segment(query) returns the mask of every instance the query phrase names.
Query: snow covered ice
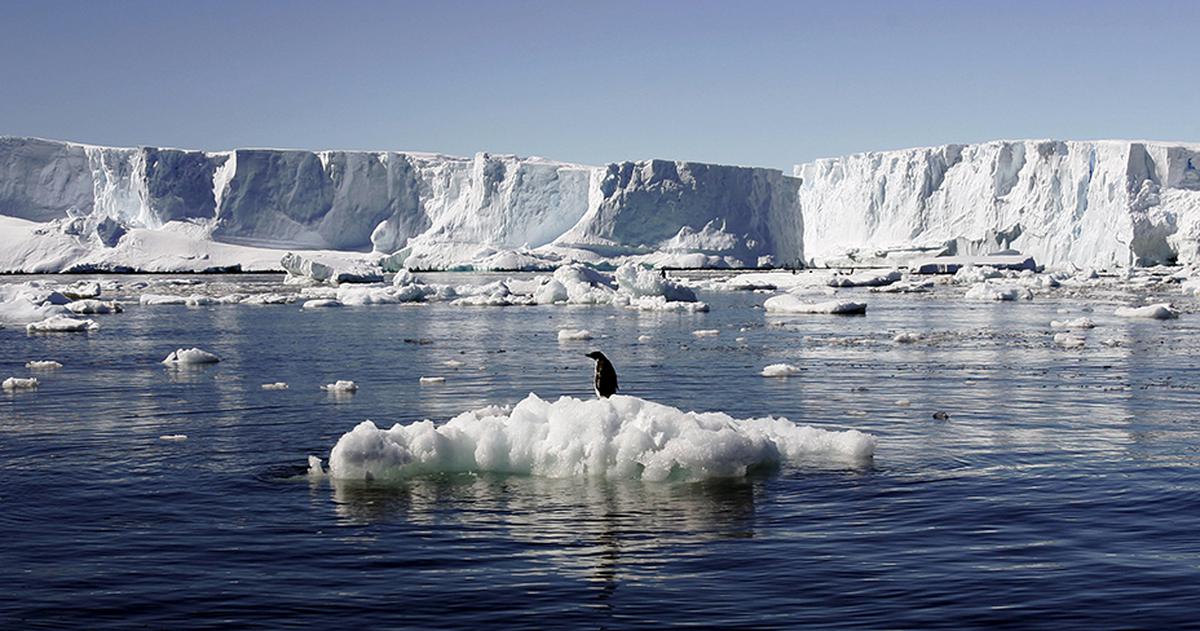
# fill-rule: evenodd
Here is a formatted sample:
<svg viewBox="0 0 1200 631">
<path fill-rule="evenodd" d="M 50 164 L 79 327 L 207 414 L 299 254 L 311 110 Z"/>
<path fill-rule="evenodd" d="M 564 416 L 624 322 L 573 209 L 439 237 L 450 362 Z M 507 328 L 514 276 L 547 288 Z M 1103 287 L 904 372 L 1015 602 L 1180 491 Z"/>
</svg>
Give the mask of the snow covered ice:
<svg viewBox="0 0 1200 631">
<path fill-rule="evenodd" d="M 1120 307 L 1115 310 L 1114 315 L 1121 317 L 1132 318 L 1146 318 L 1163 320 L 1179 318 L 1180 312 L 1174 305 L 1167 303 L 1158 303 L 1141 307 Z"/>
<path fill-rule="evenodd" d="M 357 392 L 358 386 L 354 381 L 348 380 L 337 380 L 337 381 L 322 386 L 321 389 L 327 392 L 338 394 L 337 393 L 349 394 Z"/>
<path fill-rule="evenodd" d="M 634 397 L 618 395 L 602 400 L 581 400 L 564 396 L 551 403 L 532 394 L 511 408 L 492 406 L 466 412 L 438 426 L 429 420 L 383 429 L 365 420 L 339 439 L 329 455 L 329 475 L 339 479 L 397 480 L 417 475 L 453 472 L 502 472 L 554 477 L 637 478 L 654 481 L 744 476 L 751 470 L 783 464 L 832 464 L 857 468 L 871 462 L 876 442 L 874 437 L 855 430 L 833 431 L 798 425 L 784 418 L 735 419 L 722 413 L 688 412 Z"/>
</svg>

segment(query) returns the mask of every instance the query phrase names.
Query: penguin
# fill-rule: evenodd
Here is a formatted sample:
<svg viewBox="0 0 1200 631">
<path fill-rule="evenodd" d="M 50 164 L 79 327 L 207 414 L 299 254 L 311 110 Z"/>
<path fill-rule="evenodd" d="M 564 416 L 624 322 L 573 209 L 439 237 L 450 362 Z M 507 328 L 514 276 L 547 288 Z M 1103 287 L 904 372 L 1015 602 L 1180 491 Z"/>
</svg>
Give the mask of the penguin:
<svg viewBox="0 0 1200 631">
<path fill-rule="evenodd" d="M 618 383 L 616 371 L 613 366 L 605 356 L 600 351 L 593 351 L 585 356 L 595 360 L 595 366 L 594 385 L 596 394 L 600 398 L 608 398 L 618 390 Z"/>
</svg>

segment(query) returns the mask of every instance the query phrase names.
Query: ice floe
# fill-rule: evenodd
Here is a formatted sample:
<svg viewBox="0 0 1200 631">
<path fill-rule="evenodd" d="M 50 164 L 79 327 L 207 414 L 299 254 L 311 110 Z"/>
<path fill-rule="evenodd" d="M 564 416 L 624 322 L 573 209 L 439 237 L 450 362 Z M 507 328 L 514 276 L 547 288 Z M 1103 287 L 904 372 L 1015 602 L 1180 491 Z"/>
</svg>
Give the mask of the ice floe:
<svg viewBox="0 0 1200 631">
<path fill-rule="evenodd" d="M 289 388 L 288 383 L 284 382 L 275 382 L 263 384 L 259 387 L 264 390 L 285 390 Z"/>
<path fill-rule="evenodd" d="M 574 329 L 560 329 L 557 334 L 557 338 L 560 342 L 589 340 L 594 338 L 590 330 L 582 329 L 576 330 Z"/>
<path fill-rule="evenodd" d="M 861 315 L 866 313 L 867 303 L 835 300 L 816 303 L 808 302 L 793 294 L 784 294 L 767 299 L 764 303 L 764 308 L 768 313 L 797 314 Z"/>
<path fill-rule="evenodd" d="M 1179 318 L 1180 310 L 1170 303 L 1157 303 L 1140 307 L 1119 307 L 1114 311 L 1114 315 L 1121 317 L 1132 318 L 1146 318 L 1163 320 Z"/>
<path fill-rule="evenodd" d="M 353 381 L 349 380 L 338 380 L 335 382 L 321 386 L 321 389 L 327 392 L 334 393 L 352 393 L 357 392 L 358 388 L 357 384 Z"/>
<path fill-rule="evenodd" d="M 30 333 L 57 333 L 94 331 L 99 329 L 99 324 L 90 319 L 77 319 L 59 315 L 51 317 L 41 321 L 27 324 L 25 329 Z"/>
<path fill-rule="evenodd" d="M 7 391 L 29 390 L 38 388 L 40 381 L 36 378 L 31 378 L 9 377 L 4 380 L 0 385 L 0 389 Z"/>
<path fill-rule="evenodd" d="M 655 481 L 744 476 L 753 470 L 785 463 L 861 467 L 871 462 L 877 439 L 858 430 L 834 431 L 798 425 L 785 418 L 736 419 L 722 413 L 688 412 L 635 397 L 618 395 L 607 399 L 583 400 L 567 397 L 550 402 L 531 394 L 512 408 L 493 406 L 466 412 L 440 425 L 428 420 L 384 429 L 366 420 L 340 438 L 329 455 L 329 473 L 333 478 L 351 480 L 397 480 L 416 475 L 452 472 L 494 472 L 528 474 L 557 478 L 580 477 L 635 478 Z"/>
<path fill-rule="evenodd" d="M 801 369 L 797 366 L 785 363 L 778 363 L 769 365 L 763 368 L 761 372 L 761 376 L 771 378 L 792 376 L 800 373 Z"/>
<path fill-rule="evenodd" d="M 219 363 L 219 357 L 212 353 L 194 347 L 186 349 L 181 348 L 171 352 L 161 363 L 172 365 L 193 365 Z"/>
<path fill-rule="evenodd" d="M 63 367 L 63 364 L 57 361 L 51 360 L 34 360 L 26 363 L 25 367 L 31 370 L 39 371 L 40 370 L 55 370 Z"/>
</svg>

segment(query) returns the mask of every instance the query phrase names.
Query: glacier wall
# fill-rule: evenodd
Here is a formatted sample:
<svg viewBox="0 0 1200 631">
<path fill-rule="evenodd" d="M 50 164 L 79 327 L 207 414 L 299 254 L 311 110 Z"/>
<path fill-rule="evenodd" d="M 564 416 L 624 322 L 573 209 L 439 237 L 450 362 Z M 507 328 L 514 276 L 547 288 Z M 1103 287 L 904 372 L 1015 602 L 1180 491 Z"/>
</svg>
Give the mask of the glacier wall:
<svg viewBox="0 0 1200 631">
<path fill-rule="evenodd" d="M 1068 142 L 1054 141 L 1000 141 L 986 143 L 867 153 L 796 165 L 793 174 L 801 179 L 800 202 L 804 216 L 803 243 L 806 254 L 815 263 L 845 259 L 876 260 L 907 250 L 927 249 L 932 253 L 980 254 L 1012 247 L 1048 266 L 1110 267 L 1200 261 L 1200 146 L 1121 141 Z"/>
<path fill-rule="evenodd" d="M 659 160 L 635 161 L 595 166 L 481 153 L 469 158 L 406 152 L 318 151 L 254 149 L 208 152 L 148 147 L 115 148 L 27 138 L 0 137 L 0 214 L 42 223 L 70 219 L 69 235 L 103 232 L 99 246 L 113 247 L 127 228 L 161 229 L 170 224 L 217 243 L 264 248 L 395 254 L 427 267 L 452 267 L 494 257 L 496 264 L 637 257 L 656 263 L 695 267 L 792 263 L 900 265 L 908 258 L 938 254 L 980 254 L 1011 248 L 1032 256 L 1049 267 L 1098 267 L 1200 262 L 1200 145 L 1120 141 L 1005 141 L 858 154 L 797 165 L 790 177 L 778 170 Z M 29 253 L 4 269 L 46 269 Z M 40 248 L 21 242 L 31 254 Z"/>
<path fill-rule="evenodd" d="M 466 158 L 421 153 L 239 149 L 222 153 L 153 148 L 108 148 L 37 139 L 0 137 L 0 214 L 41 222 L 80 217 L 94 224 L 108 218 L 131 228 L 158 228 L 174 220 L 204 225 L 209 238 L 219 242 L 249 246 L 389 253 L 400 251 L 451 253 L 434 259 L 448 266 L 485 248 L 570 248 L 604 256 L 664 251 L 710 255 L 723 264 L 754 265 L 762 256 L 794 261 L 802 255 L 797 193 L 799 181 L 777 170 L 663 161 L 628 162 L 600 167 L 485 153 Z"/>
</svg>

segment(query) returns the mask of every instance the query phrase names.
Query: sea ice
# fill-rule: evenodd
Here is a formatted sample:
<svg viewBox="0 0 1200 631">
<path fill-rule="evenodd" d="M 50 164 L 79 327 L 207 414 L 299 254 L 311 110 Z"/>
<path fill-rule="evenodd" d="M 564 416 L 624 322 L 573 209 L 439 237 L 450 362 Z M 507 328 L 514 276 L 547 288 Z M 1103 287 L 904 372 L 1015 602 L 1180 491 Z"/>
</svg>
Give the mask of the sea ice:
<svg viewBox="0 0 1200 631">
<path fill-rule="evenodd" d="M 1134 318 L 1147 318 L 1163 320 L 1179 318 L 1180 310 L 1170 303 L 1157 303 L 1141 307 L 1119 307 L 1114 311 L 1114 315 L 1121 317 Z"/>
<path fill-rule="evenodd" d="M 329 455 L 329 473 L 336 479 L 398 480 L 416 475 L 455 472 L 504 472 L 562 478 L 577 477 L 638 478 L 655 481 L 744 476 L 753 469 L 788 463 L 859 467 L 870 463 L 877 439 L 858 430 L 834 431 L 798 425 L 784 418 L 735 419 L 723 413 L 688 412 L 634 397 L 617 395 L 608 399 L 582 400 L 566 397 L 550 402 L 531 394 L 512 408 L 493 406 L 466 412 L 440 425 L 429 420 L 383 429 L 365 420 L 339 439 Z"/>
<path fill-rule="evenodd" d="M 99 329 L 99 324 L 90 319 L 76 319 L 64 316 L 53 316 L 44 320 L 26 325 L 26 329 L 28 333 L 43 333 L 76 332 L 94 331 Z"/>
<path fill-rule="evenodd" d="M 142 294 L 139 298 L 139 304 L 146 306 L 183 305 L 187 305 L 187 297 L 178 295 L 150 294 Z"/>
<path fill-rule="evenodd" d="M 778 363 L 764 367 L 761 372 L 762 377 L 786 377 L 798 374 L 802 371 L 799 367 L 785 363 Z"/>
<path fill-rule="evenodd" d="M 419 378 L 419 383 L 423 385 L 432 384 L 440 384 L 445 382 L 447 378 L 440 376 L 423 376 Z"/>
<path fill-rule="evenodd" d="M 38 388 L 39 382 L 37 378 L 31 378 L 9 377 L 0 384 L 0 389 L 6 391 L 29 390 Z"/>
<path fill-rule="evenodd" d="M 34 360 L 26 363 L 25 367 L 31 370 L 52 370 L 62 368 L 64 365 L 59 362 L 51 360 Z"/>
<path fill-rule="evenodd" d="M 817 303 L 806 302 L 794 294 L 784 294 L 767 299 L 764 303 L 764 309 L 769 313 L 856 315 L 866 314 L 867 303 L 835 300 Z"/>
<path fill-rule="evenodd" d="M 893 269 L 888 271 L 867 271 L 851 275 L 837 275 L 828 280 L 827 284 L 831 287 L 878 287 L 890 285 L 902 279 L 902 273 L 898 270 Z"/>
<path fill-rule="evenodd" d="M 573 329 L 562 329 L 558 331 L 557 337 L 560 342 L 588 340 L 593 339 L 591 332 L 585 329 L 581 329 L 577 330 Z"/>
<path fill-rule="evenodd" d="M 1079 335 L 1067 332 L 1063 332 L 1054 334 L 1054 343 L 1065 348 L 1079 348 L 1085 346 L 1085 339 Z"/>
<path fill-rule="evenodd" d="M 276 382 L 272 383 L 267 383 L 260 386 L 262 390 L 285 390 L 289 388 L 288 383 L 284 382 Z"/>
<path fill-rule="evenodd" d="M 1075 319 L 1060 321 L 1056 320 L 1052 320 L 1050 324 L 1052 328 L 1067 329 L 1091 329 L 1096 327 L 1095 323 L 1090 318 L 1084 317 L 1075 318 Z"/>
<path fill-rule="evenodd" d="M 94 299 L 79 299 L 68 303 L 65 308 L 76 314 L 104 314 L 119 313 L 123 312 L 123 308 L 120 303 L 109 301 L 102 301 Z"/>
<path fill-rule="evenodd" d="M 339 380 L 333 383 L 321 386 L 321 389 L 327 392 L 336 393 L 353 393 L 358 390 L 358 386 L 354 381 L 348 380 Z"/>
<path fill-rule="evenodd" d="M 980 300 L 1011 301 L 1022 300 L 1033 300 L 1033 295 L 1030 289 L 1022 287 L 999 285 L 985 281 L 974 285 L 966 292 L 965 297 L 969 299 Z"/>
<path fill-rule="evenodd" d="M 215 355 L 195 347 L 187 349 L 180 348 L 170 353 L 161 363 L 175 365 L 188 365 L 217 363 L 221 360 Z"/>
<path fill-rule="evenodd" d="M 922 338 L 921 334 L 910 332 L 900 332 L 893 337 L 893 342 L 901 344 L 911 344 L 920 341 Z"/>
</svg>

